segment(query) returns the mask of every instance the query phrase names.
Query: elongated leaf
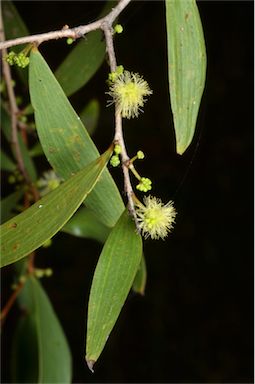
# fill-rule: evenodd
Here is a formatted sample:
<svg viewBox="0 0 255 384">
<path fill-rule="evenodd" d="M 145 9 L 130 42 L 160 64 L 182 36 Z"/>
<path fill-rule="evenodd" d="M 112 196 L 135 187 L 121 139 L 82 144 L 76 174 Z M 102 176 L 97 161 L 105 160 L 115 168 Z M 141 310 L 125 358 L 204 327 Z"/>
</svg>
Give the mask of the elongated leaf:
<svg viewBox="0 0 255 384">
<path fill-rule="evenodd" d="M 60 230 L 77 209 L 93 188 L 101 174 L 109 158 L 111 151 L 109 150 L 99 158 L 55 189 L 26 210 L 1 226 L 1 267 L 19 260 L 39 247 L 47 240 Z"/>
<path fill-rule="evenodd" d="M 94 31 L 87 34 L 84 38 L 79 40 L 75 46 L 59 67 L 55 73 L 55 75 L 67 96 L 70 96 L 81 88 L 90 80 L 100 67 L 104 60 L 106 49 L 105 41 L 101 31 Z M 103 9 L 98 18 L 105 16 L 116 4 L 116 1 L 107 1 Z"/>
<path fill-rule="evenodd" d="M 79 237 L 94 239 L 102 243 L 105 242 L 110 232 L 110 228 L 103 225 L 88 208 L 83 206 L 76 212 L 62 229 L 63 232 Z"/>
<path fill-rule="evenodd" d="M 133 282 L 141 260 L 142 250 L 142 240 L 140 235 L 136 233 L 135 224 L 125 210 L 109 236 L 101 253 L 94 275 L 89 299 L 87 331 L 86 360 L 90 369 L 92 369 L 94 362 L 97 360 L 101 353 L 123 306 Z"/>
<path fill-rule="evenodd" d="M 14 367 L 17 378 L 23 378 L 24 381 L 17 382 L 50 383 L 71 383 L 71 357 L 66 338 L 52 306 L 42 286 L 38 280 L 31 276 L 27 281 L 19 297 L 19 302 L 23 310 L 25 309 L 25 317 L 21 323 L 17 341 L 18 345 L 18 349 L 16 349 L 16 363 Z M 21 334 L 22 330 L 26 334 Z M 27 357 L 26 361 L 23 357 Z"/>
<path fill-rule="evenodd" d="M 93 98 L 79 114 L 80 117 L 82 122 L 86 128 L 89 134 L 92 135 L 94 132 L 96 128 L 99 116 L 99 110 L 100 108 L 98 100 L 94 99 Z"/>
<path fill-rule="evenodd" d="M 191 142 L 194 134 L 200 103 L 204 88 L 206 72 L 206 52 L 202 26 L 199 14 L 195 0 L 166 0 L 166 20 L 167 26 L 169 83 L 171 104 L 173 114 L 177 148 L 177 153 L 182 154 L 187 148 Z"/>
<path fill-rule="evenodd" d="M 146 264 L 144 256 L 143 255 L 141 261 L 132 286 L 133 291 L 142 295 L 144 295 L 145 291 L 146 284 L 147 278 L 147 273 Z"/>
<path fill-rule="evenodd" d="M 3 15 L 3 21 L 6 40 L 13 39 L 15 38 L 29 35 L 29 32 L 25 24 L 11 1 L 2 1 L 1 3 Z M 28 76 L 27 68 L 22 69 L 16 66 L 15 65 L 15 69 L 18 73 L 21 79 L 26 85 Z M 15 52 L 20 52 L 24 48 L 24 44 L 10 48 Z"/>
<path fill-rule="evenodd" d="M 105 53 L 105 42 L 101 31 L 94 31 L 89 33 L 84 39 L 80 40 L 56 71 L 56 76 L 67 96 L 70 96 L 86 84 L 93 76 L 104 61 Z"/>
<path fill-rule="evenodd" d="M 1 169 L 7 171 L 11 172 L 15 170 L 16 168 L 16 167 L 15 163 L 11 160 L 9 156 L 7 156 L 1 149 L 1 160 L 0 158 Z"/>
<path fill-rule="evenodd" d="M 56 173 L 64 179 L 68 178 L 72 173 L 77 171 L 98 157 L 98 152 L 92 140 L 68 100 L 59 84 L 44 59 L 35 48 L 30 54 L 29 76 L 31 100 L 35 113 L 36 126 L 41 143 L 48 160 Z M 124 209 L 123 203 L 118 190 L 107 169 L 100 178 L 100 181 L 86 200 L 86 204 L 97 216 L 105 225 L 112 227 L 116 222 Z"/>
<path fill-rule="evenodd" d="M 15 216 L 15 212 L 14 214 L 13 211 L 15 208 L 19 199 L 20 199 L 23 194 L 23 190 L 19 190 L 14 192 L 8 196 L 2 199 L 1 200 L 1 210 L 0 208 L 1 214 L 1 223 L 3 223 L 8 220 L 12 217 Z"/>
<path fill-rule="evenodd" d="M 11 364 L 12 382 L 17 383 L 34 383 L 38 382 L 38 344 L 37 339 L 35 319 L 33 314 L 29 310 L 19 321 L 16 329 L 14 333 L 13 344 L 12 349 L 11 360 Z"/>
</svg>

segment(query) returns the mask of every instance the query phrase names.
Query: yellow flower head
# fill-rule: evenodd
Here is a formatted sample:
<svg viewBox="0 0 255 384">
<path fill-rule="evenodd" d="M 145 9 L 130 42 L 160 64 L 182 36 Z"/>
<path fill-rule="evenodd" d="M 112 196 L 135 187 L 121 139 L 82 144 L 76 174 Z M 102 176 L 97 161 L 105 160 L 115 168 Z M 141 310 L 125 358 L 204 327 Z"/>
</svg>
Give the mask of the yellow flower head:
<svg viewBox="0 0 255 384">
<path fill-rule="evenodd" d="M 138 204 L 136 210 L 137 218 L 142 235 L 146 238 L 150 237 L 153 239 L 165 238 L 171 230 L 175 222 L 175 218 L 177 213 L 173 206 L 173 202 L 169 201 L 165 206 L 161 200 L 155 197 L 151 196 L 144 197 L 144 206 L 142 203 Z"/>
<path fill-rule="evenodd" d="M 146 101 L 145 97 L 152 94 L 148 84 L 139 74 L 130 72 L 125 70 L 123 73 L 119 74 L 110 87 L 110 92 L 107 93 L 113 98 L 113 102 L 115 102 L 118 110 L 121 114 L 123 118 L 133 118 L 138 116 L 139 112 L 144 105 Z"/>
</svg>

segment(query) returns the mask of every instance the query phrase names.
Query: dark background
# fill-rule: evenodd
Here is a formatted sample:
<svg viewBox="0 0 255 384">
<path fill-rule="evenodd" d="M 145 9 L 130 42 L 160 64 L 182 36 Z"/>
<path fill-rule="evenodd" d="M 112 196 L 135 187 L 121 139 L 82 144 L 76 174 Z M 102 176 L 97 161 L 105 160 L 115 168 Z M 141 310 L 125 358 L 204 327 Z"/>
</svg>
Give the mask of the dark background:
<svg viewBox="0 0 255 384">
<path fill-rule="evenodd" d="M 130 155 L 141 149 L 146 153 L 146 159 L 138 165 L 140 172 L 154 181 L 154 195 L 159 196 L 166 202 L 174 198 L 178 213 L 175 229 L 166 241 L 145 241 L 145 254 L 148 271 L 148 281 L 144 298 L 131 293 L 92 375 L 83 360 L 85 337 L 85 318 L 90 285 L 101 246 L 93 241 L 78 239 L 61 233 L 54 237 L 52 248 L 38 252 L 37 265 L 54 268 L 54 277 L 43 281 L 68 338 L 73 355 L 73 382 L 195 382 L 253 382 L 253 113 L 253 2 L 198 1 L 205 36 L 208 59 L 207 80 L 195 136 L 192 144 L 182 157 L 174 152 L 174 134 L 169 102 L 167 79 L 166 30 L 164 15 L 164 1 L 133 1 L 119 18 L 125 32 L 115 39 L 118 63 L 133 71 L 143 74 L 153 90 L 153 95 L 145 106 L 144 113 L 140 118 L 125 122 L 125 134 Z M 31 33 L 59 29 L 65 24 L 73 26 L 94 20 L 102 7 L 102 2 L 39 2 L 15 2 Z M 70 98 L 77 111 L 93 97 L 98 97 L 101 102 L 100 122 L 94 138 L 101 152 L 111 142 L 113 131 L 113 110 L 106 108 L 105 84 L 108 68 L 106 62 L 86 88 Z M 4 328 L 2 343 L 5 359 L 2 365 L 3 381 L 9 382 L 8 362 L 10 357 L 9 339 L 12 335 L 18 313 L 18 309 L 13 309 Z M 41 50 L 52 68 L 56 68 L 70 48 L 62 41 L 42 44 Z M 122 191 L 122 180 L 117 169 L 113 173 Z"/>
</svg>

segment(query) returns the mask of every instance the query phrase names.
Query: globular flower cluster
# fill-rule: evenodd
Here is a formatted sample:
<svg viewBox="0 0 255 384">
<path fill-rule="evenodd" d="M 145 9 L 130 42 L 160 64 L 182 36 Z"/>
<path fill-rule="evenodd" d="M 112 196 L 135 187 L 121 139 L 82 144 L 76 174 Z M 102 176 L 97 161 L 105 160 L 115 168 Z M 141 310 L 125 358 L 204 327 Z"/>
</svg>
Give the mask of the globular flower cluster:
<svg viewBox="0 0 255 384">
<path fill-rule="evenodd" d="M 151 95 L 152 93 L 147 82 L 137 73 L 133 73 L 125 70 L 115 78 L 110 87 L 110 92 L 108 92 L 117 106 L 117 110 L 121 113 L 122 117 L 130 119 L 138 116 L 144 105 L 146 101 L 145 97 Z"/>
<path fill-rule="evenodd" d="M 151 196 L 146 196 L 144 199 L 144 204 L 141 203 L 137 204 L 136 211 L 139 228 L 142 234 L 146 238 L 150 237 L 153 239 L 165 238 L 173 227 L 174 222 L 175 224 L 176 211 L 173 205 L 173 201 L 169 201 L 165 206 L 161 200 L 155 197 Z"/>
<path fill-rule="evenodd" d="M 13 51 L 11 51 L 5 58 L 5 59 L 9 64 L 10 65 L 17 65 L 18 67 L 25 68 L 29 63 L 29 57 L 28 57 L 22 52 L 21 52 L 17 54 Z"/>
<path fill-rule="evenodd" d="M 149 178 L 141 177 L 139 184 L 136 187 L 136 189 L 142 192 L 147 192 L 152 189 L 152 182 Z"/>
</svg>

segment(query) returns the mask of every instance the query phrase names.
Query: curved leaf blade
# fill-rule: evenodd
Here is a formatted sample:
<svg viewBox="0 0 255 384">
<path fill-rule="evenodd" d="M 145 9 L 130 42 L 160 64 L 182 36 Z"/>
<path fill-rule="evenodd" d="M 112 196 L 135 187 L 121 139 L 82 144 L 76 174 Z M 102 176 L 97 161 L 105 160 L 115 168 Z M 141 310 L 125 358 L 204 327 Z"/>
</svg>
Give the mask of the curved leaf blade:
<svg viewBox="0 0 255 384">
<path fill-rule="evenodd" d="M 9 172 L 13 172 L 16 168 L 16 165 L 8 155 L 7 156 L 3 150 L 1 150 L 0 155 L 1 156 L 0 159 L 1 169 Z"/>
<path fill-rule="evenodd" d="M 16 214 L 12 212 L 15 210 L 18 201 L 22 196 L 24 192 L 21 190 L 17 190 L 1 200 L 0 213 L 1 211 L 1 223 L 3 223 L 8 220 Z"/>
<path fill-rule="evenodd" d="M 16 363 L 17 374 L 21 375 L 34 380 L 26 382 L 51 383 L 71 383 L 72 367 L 70 350 L 64 333 L 50 301 L 40 282 L 31 275 L 26 282 L 19 296 L 19 301 L 20 305 L 25 311 L 25 318 L 21 324 L 22 330 L 27 332 L 23 335 L 18 332 L 19 340 L 19 350 L 17 350 Z M 22 368 L 18 359 L 22 353 L 32 359 L 33 365 L 31 368 L 30 360 L 23 362 L 24 366 Z"/>
<path fill-rule="evenodd" d="M 77 211 L 65 225 L 62 229 L 63 232 L 79 237 L 81 237 L 93 239 L 103 243 L 105 242 L 110 232 L 110 228 L 102 224 L 88 208 L 83 206 Z"/>
<path fill-rule="evenodd" d="M 79 114 L 80 118 L 87 130 L 90 135 L 91 136 L 94 132 L 96 128 L 99 116 L 100 109 L 100 105 L 97 99 L 92 99 Z"/>
<path fill-rule="evenodd" d="M 98 180 L 111 154 L 111 150 L 109 150 L 96 160 L 41 199 L 26 210 L 5 223 L 1 225 L 1 267 L 14 262 L 24 257 L 39 247 L 46 241 L 56 234 L 64 225 L 78 208 L 83 201 L 93 188 Z"/>
<path fill-rule="evenodd" d="M 125 210 L 109 236 L 105 244 L 96 267 L 89 298 L 87 331 L 86 360 L 89 367 L 92 370 L 94 362 L 96 362 L 102 351 L 122 308 L 130 290 L 142 256 L 142 240 L 140 235 L 136 233 L 135 225 L 133 221 L 126 210 Z"/>
<path fill-rule="evenodd" d="M 145 290 L 147 279 L 147 271 L 145 259 L 143 255 L 138 269 L 132 286 L 133 291 L 140 294 L 140 295 L 144 295 L 145 294 Z"/>
<path fill-rule="evenodd" d="M 28 310 L 27 313 L 20 318 L 16 328 L 14 332 L 11 363 L 12 382 L 17 383 L 36 383 L 38 378 L 38 347 L 36 329 L 35 320 L 33 315 Z"/>
<path fill-rule="evenodd" d="M 81 88 L 90 80 L 100 67 L 104 60 L 105 54 L 105 42 L 101 31 L 94 31 L 87 34 L 85 38 L 79 41 L 59 67 L 55 73 L 56 77 L 58 80 L 67 96 L 70 96 Z"/>
<path fill-rule="evenodd" d="M 57 383 L 61 384 L 66 383 L 71 383 L 71 356 L 65 336 L 49 300 L 38 280 L 32 277 L 31 279 L 32 287 L 31 286 L 34 299 L 35 311 L 35 318 L 37 330 L 38 340 L 39 366 L 39 372 L 38 383 Z"/>
<path fill-rule="evenodd" d="M 30 56 L 29 77 L 31 101 L 35 112 L 36 125 L 38 133 L 45 155 L 57 174 L 66 180 L 72 173 L 77 171 L 98 157 L 98 153 L 97 149 L 63 91 L 47 64 L 37 49 L 33 49 Z M 86 204 L 106 226 L 113 227 L 124 209 L 124 205 L 117 188 L 108 170 L 105 170 L 100 179 L 100 181 L 86 200 Z"/>
<path fill-rule="evenodd" d="M 199 108 L 205 84 L 206 70 L 206 52 L 202 26 L 199 14 L 195 0 L 183 0 L 179 1 L 173 0 L 166 0 L 166 17 L 167 29 L 168 51 L 168 62 L 169 84 L 171 105 L 174 121 L 174 127 L 176 136 L 177 154 L 183 154 L 191 142 L 194 134 Z"/>
</svg>

